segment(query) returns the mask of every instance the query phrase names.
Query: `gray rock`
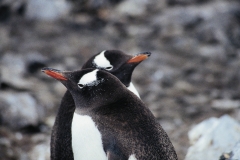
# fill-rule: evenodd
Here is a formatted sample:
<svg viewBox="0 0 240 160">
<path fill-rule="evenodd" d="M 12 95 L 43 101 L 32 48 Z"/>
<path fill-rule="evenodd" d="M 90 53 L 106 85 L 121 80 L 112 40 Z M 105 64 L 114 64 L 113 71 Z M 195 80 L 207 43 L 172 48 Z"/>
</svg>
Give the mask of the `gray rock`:
<svg viewBox="0 0 240 160">
<path fill-rule="evenodd" d="M 45 20 L 50 21 L 59 19 L 68 14 L 69 10 L 70 10 L 70 6 L 67 1 L 61 0 L 29 0 L 27 6 L 26 17 L 29 19 Z"/>
<path fill-rule="evenodd" d="M 174 7 L 170 9 L 164 10 L 158 14 L 152 17 L 151 23 L 149 25 L 159 29 L 158 34 L 169 48 L 171 50 L 178 53 L 181 52 L 186 54 L 197 55 L 201 55 L 204 57 L 215 59 L 217 58 L 226 60 L 226 56 L 236 54 L 234 46 L 238 46 L 237 36 L 239 32 L 239 25 L 237 22 L 237 18 L 234 18 L 234 14 L 231 14 L 231 11 L 237 10 L 238 3 L 229 3 L 225 1 L 219 1 L 218 3 L 212 2 L 198 6 L 194 6 Z"/>
<path fill-rule="evenodd" d="M 127 28 L 128 35 L 134 37 L 134 36 L 138 36 L 143 37 L 148 35 L 152 32 L 151 28 L 147 26 L 133 25 L 129 25 Z"/>
<path fill-rule="evenodd" d="M 9 139 L 5 138 L 0 138 L 0 147 L 1 149 L 0 158 L 7 158 L 11 159 L 9 158 L 14 158 L 15 156 L 13 150 L 11 148 L 11 143 Z"/>
<path fill-rule="evenodd" d="M 25 81 L 24 80 L 23 76 L 25 72 L 25 67 L 24 60 L 19 56 L 15 55 L 12 53 L 6 53 L 2 58 L 0 61 L 0 66 L 1 66 L 0 70 L 1 76 L 1 82 L 3 82 L 20 88 L 24 88 L 30 85 Z"/>
<path fill-rule="evenodd" d="M 30 52 L 24 55 L 10 52 L 6 52 L 0 60 L 0 83 L 4 83 L 14 88 L 23 89 L 29 89 L 34 88 L 35 84 L 32 79 L 29 79 L 33 77 L 27 77 L 27 74 L 31 73 L 29 74 L 35 73 L 40 71 L 40 68 L 44 67 L 46 63 L 47 59 L 39 53 L 35 52 Z"/>
<path fill-rule="evenodd" d="M 24 56 L 20 56 L 13 53 L 6 52 L 0 61 L 0 64 L 1 82 L 3 82 L 9 85 L 13 86 L 17 88 L 24 89 L 30 88 L 34 85 L 30 82 L 25 80 L 24 76 L 26 72 L 25 71 L 25 63 Z"/>
<path fill-rule="evenodd" d="M 213 100 L 211 104 L 212 108 L 214 108 L 220 110 L 232 110 L 240 107 L 240 100 L 236 100 L 224 99 L 220 99 L 218 100 Z"/>
<path fill-rule="evenodd" d="M 31 160 L 35 159 L 42 160 L 50 160 L 50 145 L 49 147 L 50 142 L 46 143 L 39 144 L 35 146 L 34 147 L 31 152 L 30 157 Z"/>
<path fill-rule="evenodd" d="M 232 156 L 230 160 L 240 160 L 240 141 L 238 142 L 237 142 L 232 151 Z"/>
<path fill-rule="evenodd" d="M 127 0 L 129 1 L 124 1 L 117 6 L 116 9 L 113 13 L 114 14 L 115 11 L 115 16 L 116 15 L 126 16 L 140 16 L 145 14 L 146 7 L 149 2 L 146 0 L 137 0 L 139 1 L 131 0 Z"/>
<path fill-rule="evenodd" d="M 221 154 L 232 149 L 236 143 L 236 142 L 240 140 L 240 124 L 228 115 L 225 115 L 219 118 L 210 118 L 200 123 L 190 130 L 188 134 L 191 146 L 188 150 L 185 160 L 203 160 L 201 159 L 210 160 L 218 160 Z"/>
<path fill-rule="evenodd" d="M 19 92 L 20 93 L 8 92 L 2 92 L 4 93 L 0 93 L 0 116 L 3 124 L 13 129 L 17 129 L 30 125 L 36 126 L 39 122 L 40 117 L 40 113 L 38 108 L 40 108 L 35 100 L 29 93 L 25 93 Z"/>
<path fill-rule="evenodd" d="M 137 5 L 137 3 L 133 1 L 125 1 L 119 5 L 117 9 L 117 11 L 121 14 L 125 14 L 129 15 L 134 16 L 140 15 L 144 13 L 144 9 L 142 5 Z"/>
<path fill-rule="evenodd" d="M 177 81 L 175 85 L 176 90 L 178 90 L 182 92 L 193 93 L 194 93 L 195 89 L 196 90 L 193 85 L 192 85 L 189 83 L 185 81 Z"/>
<path fill-rule="evenodd" d="M 41 134 L 33 136 L 32 140 L 35 141 L 36 145 L 30 150 L 29 159 L 31 160 L 35 159 L 40 160 L 50 160 L 50 138 L 45 136 L 44 134 Z"/>
<path fill-rule="evenodd" d="M 235 146 L 233 148 L 231 152 L 225 153 L 221 155 L 219 160 L 240 160 L 240 141 L 238 142 L 237 142 Z"/>
</svg>

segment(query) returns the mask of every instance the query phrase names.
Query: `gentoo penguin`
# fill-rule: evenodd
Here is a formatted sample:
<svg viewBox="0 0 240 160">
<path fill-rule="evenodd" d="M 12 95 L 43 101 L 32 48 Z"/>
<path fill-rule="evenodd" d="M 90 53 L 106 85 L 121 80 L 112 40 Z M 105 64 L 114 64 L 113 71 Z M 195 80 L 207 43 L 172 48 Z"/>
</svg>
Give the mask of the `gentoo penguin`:
<svg viewBox="0 0 240 160">
<path fill-rule="evenodd" d="M 105 71 L 96 69 L 87 69 L 73 72 L 67 71 L 61 71 L 49 68 L 45 68 L 41 70 L 48 75 L 60 81 L 69 91 L 72 95 L 75 103 L 76 108 L 75 113 L 79 121 L 85 120 L 90 127 L 88 131 L 82 131 L 78 130 L 78 124 L 73 125 L 73 137 L 81 139 L 79 135 L 84 134 L 93 138 L 87 142 L 92 144 L 92 147 L 86 148 L 77 148 L 78 146 L 77 141 L 73 142 L 73 148 L 75 147 L 80 152 L 85 149 L 85 153 L 90 152 L 92 156 L 84 159 L 93 160 L 95 159 L 100 160 L 167 160 L 177 160 L 177 155 L 171 142 L 165 131 L 164 131 L 151 112 L 140 99 L 125 87 L 116 77 Z"/>
<path fill-rule="evenodd" d="M 83 65 L 82 69 L 91 68 L 96 68 L 105 70 L 116 76 L 125 86 L 139 97 L 139 95 L 137 91 L 131 82 L 132 73 L 135 67 L 141 62 L 149 57 L 151 53 L 149 52 L 145 52 L 138 54 L 134 56 L 128 55 L 118 50 L 105 50 L 93 56 Z M 55 121 L 52 131 L 51 140 L 51 159 L 54 160 L 73 160 L 74 158 L 71 143 L 72 145 L 72 140 L 71 129 L 72 121 L 75 109 L 75 105 L 72 96 L 68 90 L 62 99 Z"/>
</svg>

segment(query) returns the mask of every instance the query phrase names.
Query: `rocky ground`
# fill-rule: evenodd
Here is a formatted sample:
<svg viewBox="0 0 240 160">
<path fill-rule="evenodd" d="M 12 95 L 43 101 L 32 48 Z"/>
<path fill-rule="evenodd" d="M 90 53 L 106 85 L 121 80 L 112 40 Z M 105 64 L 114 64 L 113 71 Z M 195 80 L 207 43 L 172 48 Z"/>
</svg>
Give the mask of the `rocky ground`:
<svg viewBox="0 0 240 160">
<path fill-rule="evenodd" d="M 206 0 L 202 1 L 196 0 L 165 0 L 161 1 L 133 0 L 124 1 L 118 0 L 103 0 L 99 1 L 93 0 L 84 1 L 78 0 L 66 1 L 60 0 L 56 1 L 24 0 L 15 1 L 11 0 L 2 0 L 0 4 L 0 151 L 0 160 L 40 160 L 49 159 L 49 145 L 51 129 L 61 99 L 66 89 L 58 82 L 41 73 L 40 69 L 45 66 L 68 70 L 77 70 L 92 55 L 106 49 L 118 49 L 130 54 L 134 54 L 144 51 L 152 52 L 151 57 L 136 68 L 133 77 L 133 81 L 139 92 L 143 101 L 147 104 L 168 134 L 174 145 L 180 160 L 184 159 L 189 146 L 188 132 L 193 126 L 210 117 L 218 117 L 227 114 L 239 122 L 240 116 L 240 2 L 236 0 Z M 221 155 L 216 155 L 217 159 Z"/>
</svg>

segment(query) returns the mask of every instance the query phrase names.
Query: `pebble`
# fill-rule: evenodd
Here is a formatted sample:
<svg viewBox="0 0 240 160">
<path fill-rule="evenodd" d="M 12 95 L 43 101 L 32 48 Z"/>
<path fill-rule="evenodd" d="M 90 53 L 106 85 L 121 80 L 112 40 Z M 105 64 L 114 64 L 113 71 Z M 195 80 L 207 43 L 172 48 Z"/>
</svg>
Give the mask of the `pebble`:
<svg viewBox="0 0 240 160">
<path fill-rule="evenodd" d="M 216 99 L 218 100 L 213 100 L 211 104 L 212 108 L 220 110 L 224 110 L 224 111 L 237 109 L 238 108 L 240 107 L 240 100 L 223 99 L 222 99 Z"/>
<path fill-rule="evenodd" d="M 176 90 L 183 92 L 190 93 L 194 93 L 196 91 L 195 87 L 191 84 L 185 81 L 177 81 L 175 85 Z"/>
<path fill-rule="evenodd" d="M 149 2 L 146 0 L 137 0 L 139 1 L 133 0 L 127 0 L 129 1 L 124 1 L 120 3 L 117 7 L 115 11 L 116 13 L 116 15 L 128 16 L 132 16 L 134 17 L 144 15 L 146 7 L 146 4 Z"/>
</svg>

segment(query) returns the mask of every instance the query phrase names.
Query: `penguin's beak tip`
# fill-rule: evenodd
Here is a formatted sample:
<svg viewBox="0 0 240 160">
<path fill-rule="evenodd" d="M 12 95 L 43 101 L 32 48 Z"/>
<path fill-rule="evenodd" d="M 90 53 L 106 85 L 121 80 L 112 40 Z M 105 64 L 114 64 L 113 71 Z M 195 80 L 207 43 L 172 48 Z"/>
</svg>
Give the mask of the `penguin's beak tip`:
<svg viewBox="0 0 240 160">
<path fill-rule="evenodd" d="M 44 72 L 51 69 L 47 67 L 46 67 L 45 67 L 41 69 L 42 70 L 40 71 L 46 73 Z"/>
<path fill-rule="evenodd" d="M 51 77 L 52 77 L 58 80 L 66 81 L 67 79 L 62 73 L 60 70 L 55 69 L 47 67 L 45 67 L 40 70 L 43 72 Z"/>
<path fill-rule="evenodd" d="M 151 56 L 151 52 L 143 52 L 141 53 L 140 53 L 133 57 L 129 60 L 128 61 L 127 63 L 139 63 L 143 61 L 149 57 Z"/>
<path fill-rule="evenodd" d="M 146 52 L 141 53 L 144 54 L 148 56 L 149 58 L 151 56 L 151 52 L 148 51 Z"/>
</svg>

